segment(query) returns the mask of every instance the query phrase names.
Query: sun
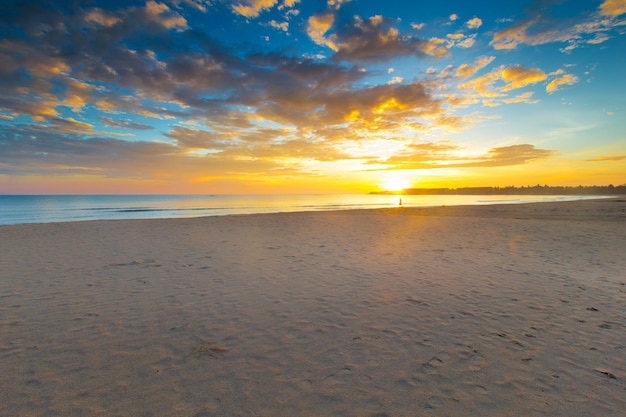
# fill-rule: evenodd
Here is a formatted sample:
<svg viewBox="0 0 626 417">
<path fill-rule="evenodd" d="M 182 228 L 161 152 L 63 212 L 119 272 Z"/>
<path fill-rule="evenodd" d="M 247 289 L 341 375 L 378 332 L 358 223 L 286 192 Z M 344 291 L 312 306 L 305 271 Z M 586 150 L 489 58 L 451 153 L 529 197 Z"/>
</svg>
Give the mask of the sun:
<svg viewBox="0 0 626 417">
<path fill-rule="evenodd" d="M 410 187 L 410 183 L 406 178 L 398 177 L 393 177 L 386 180 L 382 185 L 385 190 L 390 191 L 400 191 Z"/>
</svg>

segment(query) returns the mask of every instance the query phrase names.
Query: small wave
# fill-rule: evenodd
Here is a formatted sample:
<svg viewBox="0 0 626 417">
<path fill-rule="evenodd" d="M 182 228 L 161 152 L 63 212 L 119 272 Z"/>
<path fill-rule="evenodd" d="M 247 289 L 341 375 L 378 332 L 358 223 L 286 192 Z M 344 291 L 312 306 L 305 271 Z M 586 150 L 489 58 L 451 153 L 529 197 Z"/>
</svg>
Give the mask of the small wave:
<svg viewBox="0 0 626 417">
<path fill-rule="evenodd" d="M 232 210 L 232 207 L 205 207 L 183 208 L 155 208 L 142 207 L 138 208 L 132 208 L 112 209 L 116 212 L 121 213 L 150 212 L 173 212 L 171 213 L 180 212 L 213 211 L 218 210 Z"/>
<path fill-rule="evenodd" d="M 519 199 L 498 199 L 496 200 L 477 200 L 477 202 L 482 203 L 491 203 L 508 202 L 513 202 L 522 201 Z"/>
<path fill-rule="evenodd" d="M 119 211 L 119 209 L 114 207 L 93 207 L 81 208 L 67 207 L 69 208 L 64 208 L 61 210 L 68 211 Z"/>
<path fill-rule="evenodd" d="M 144 212 L 154 212 L 170 211 L 172 210 L 168 209 L 148 208 L 127 208 L 123 209 L 119 209 L 115 210 L 116 212 L 123 213 Z"/>
</svg>

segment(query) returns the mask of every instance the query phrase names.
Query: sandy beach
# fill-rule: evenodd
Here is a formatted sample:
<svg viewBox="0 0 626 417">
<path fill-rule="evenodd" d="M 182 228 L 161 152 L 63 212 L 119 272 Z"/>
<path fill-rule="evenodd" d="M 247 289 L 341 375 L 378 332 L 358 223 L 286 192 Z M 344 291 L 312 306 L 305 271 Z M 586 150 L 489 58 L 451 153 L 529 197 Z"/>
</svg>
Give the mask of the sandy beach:
<svg viewBox="0 0 626 417">
<path fill-rule="evenodd" d="M 554 203 L 245 215 L 189 219 L 100 221 L 0 227 L 0 416 L 192 416 L 624 416 L 626 405 L 626 202 L 623 198 Z"/>
</svg>

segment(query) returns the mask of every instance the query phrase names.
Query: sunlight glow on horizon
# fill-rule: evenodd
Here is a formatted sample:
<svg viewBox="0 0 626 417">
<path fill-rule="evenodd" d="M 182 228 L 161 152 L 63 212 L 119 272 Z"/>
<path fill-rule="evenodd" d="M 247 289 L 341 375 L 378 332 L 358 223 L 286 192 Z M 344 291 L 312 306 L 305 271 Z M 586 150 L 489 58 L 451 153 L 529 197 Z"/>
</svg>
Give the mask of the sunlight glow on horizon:
<svg viewBox="0 0 626 417">
<path fill-rule="evenodd" d="M 407 189 L 412 187 L 411 183 L 406 178 L 398 177 L 392 177 L 384 181 L 382 185 L 383 189 L 387 191 L 400 191 L 404 189 Z"/>
</svg>

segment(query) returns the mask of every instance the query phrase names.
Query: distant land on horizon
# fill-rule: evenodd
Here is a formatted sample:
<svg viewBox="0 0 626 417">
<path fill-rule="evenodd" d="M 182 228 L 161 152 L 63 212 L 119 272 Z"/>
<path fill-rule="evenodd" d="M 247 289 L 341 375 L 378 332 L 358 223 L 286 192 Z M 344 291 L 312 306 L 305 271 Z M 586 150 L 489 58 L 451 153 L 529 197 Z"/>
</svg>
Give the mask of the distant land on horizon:
<svg viewBox="0 0 626 417">
<path fill-rule="evenodd" d="M 617 186 L 610 185 L 606 186 L 554 186 L 542 185 L 514 187 L 516 186 L 498 187 L 473 187 L 449 188 L 409 188 L 397 191 L 374 191 L 369 194 L 394 195 L 619 195 L 626 194 L 626 184 Z"/>
</svg>

